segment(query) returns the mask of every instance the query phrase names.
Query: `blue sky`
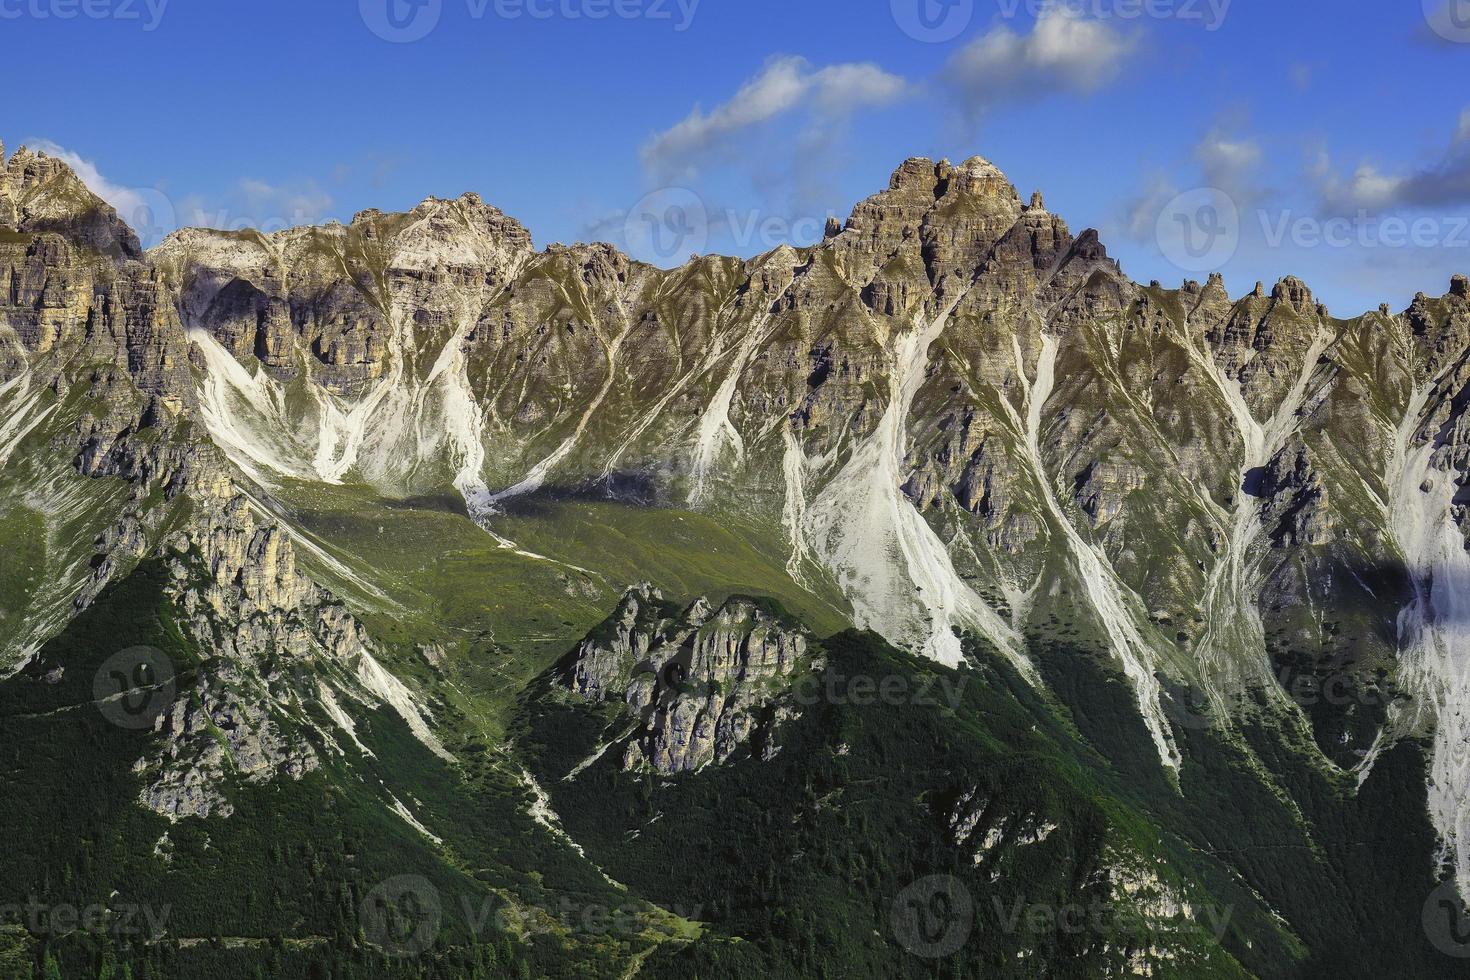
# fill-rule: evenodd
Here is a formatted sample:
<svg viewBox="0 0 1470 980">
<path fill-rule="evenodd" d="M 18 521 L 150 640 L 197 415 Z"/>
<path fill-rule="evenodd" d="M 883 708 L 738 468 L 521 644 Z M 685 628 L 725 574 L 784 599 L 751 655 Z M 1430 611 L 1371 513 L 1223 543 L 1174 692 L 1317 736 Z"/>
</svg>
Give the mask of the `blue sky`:
<svg viewBox="0 0 1470 980">
<path fill-rule="evenodd" d="M 0 115 L 0 139 L 43 145 L 82 163 L 85 175 L 129 216 L 142 204 L 159 213 L 158 223 L 284 226 L 474 190 L 528 225 L 540 245 L 601 237 L 665 265 L 679 259 L 647 234 L 645 217 L 680 216 L 674 244 L 747 255 L 819 234 L 822 220 L 881 188 L 904 157 L 989 157 L 1027 194 L 1037 188 L 1075 230 L 1095 226 L 1132 277 L 1175 284 L 1220 266 L 1235 294 L 1290 273 L 1303 277 L 1339 315 L 1446 290 L 1451 273 L 1470 269 L 1470 0 L 1412 0 L 1348 4 L 1318 0 L 1077 0 L 1060 8 L 1029 0 L 266 0 L 230 4 L 180 0 L 0 0 L 0 35 L 25 81 Z"/>
</svg>

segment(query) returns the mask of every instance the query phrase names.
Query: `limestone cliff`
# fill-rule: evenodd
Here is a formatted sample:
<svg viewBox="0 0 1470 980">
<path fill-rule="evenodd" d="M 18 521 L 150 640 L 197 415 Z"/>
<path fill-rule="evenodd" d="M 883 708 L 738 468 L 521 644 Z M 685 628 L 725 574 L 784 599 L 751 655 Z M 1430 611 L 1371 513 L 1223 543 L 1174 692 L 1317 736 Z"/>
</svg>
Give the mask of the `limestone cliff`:
<svg viewBox="0 0 1470 980">
<path fill-rule="evenodd" d="M 612 616 L 559 667 L 560 680 L 572 693 L 593 702 L 623 702 L 636 723 L 621 749 L 626 768 L 647 766 L 664 773 L 686 772 L 727 761 L 742 749 L 766 759 L 778 752 L 777 728 L 800 709 L 791 687 L 796 679 L 820 668 L 820 660 L 805 631 L 752 600 L 732 598 L 717 609 L 701 598 L 682 610 L 666 602 L 658 590 L 647 584 L 630 589 Z"/>
</svg>

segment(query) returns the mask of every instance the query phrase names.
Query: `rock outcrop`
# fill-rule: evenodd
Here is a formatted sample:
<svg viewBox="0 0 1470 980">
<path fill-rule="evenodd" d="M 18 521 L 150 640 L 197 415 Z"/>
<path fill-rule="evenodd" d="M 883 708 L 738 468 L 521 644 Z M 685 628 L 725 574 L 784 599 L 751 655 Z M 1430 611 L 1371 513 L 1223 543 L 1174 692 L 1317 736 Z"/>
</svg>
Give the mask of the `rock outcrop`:
<svg viewBox="0 0 1470 980">
<path fill-rule="evenodd" d="M 0 142 L 0 223 L 22 234 L 56 234 L 94 253 L 115 260 L 140 260 L 144 255 L 137 235 L 112 207 L 96 196 L 66 163 L 43 152 L 36 153 L 23 146 L 6 160 L 4 145 Z"/>
<path fill-rule="evenodd" d="M 764 602 L 733 597 L 717 609 L 701 598 L 682 610 L 666 602 L 658 590 L 647 584 L 628 590 L 614 614 L 558 668 L 559 681 L 577 696 L 593 702 L 622 702 L 638 721 L 622 755 L 627 768 L 649 767 L 663 773 L 687 772 L 727 761 L 743 750 L 767 759 L 780 750 L 775 739 L 780 724 L 795 717 L 798 707 L 790 689 L 794 679 L 818 668 L 819 661 L 804 628 L 788 623 Z"/>
<path fill-rule="evenodd" d="M 146 780 L 140 802 L 171 819 L 230 815 L 232 782 L 258 783 L 281 777 L 299 779 L 319 767 L 321 751 L 342 751 L 333 731 L 344 724 L 333 690 L 351 704 L 391 706 L 432 749 L 443 754 L 412 694 L 378 664 L 368 632 L 339 602 L 299 570 L 291 536 L 235 486 L 235 473 L 197 416 L 196 357 L 184 329 L 180 294 L 161 266 L 145 259 L 134 234 L 61 161 L 22 150 L 0 172 L 0 282 L 0 340 L 12 339 L 20 352 L 6 390 L 32 394 L 22 408 L 57 422 L 51 436 L 81 484 L 121 482 L 127 497 L 95 540 L 88 575 L 71 590 L 76 608 L 90 604 L 108 584 L 146 558 L 164 562 L 169 570 L 167 596 L 201 661 L 192 683 L 158 719 L 159 742 L 134 768 Z M 43 460 L 28 469 L 44 474 Z"/>
</svg>

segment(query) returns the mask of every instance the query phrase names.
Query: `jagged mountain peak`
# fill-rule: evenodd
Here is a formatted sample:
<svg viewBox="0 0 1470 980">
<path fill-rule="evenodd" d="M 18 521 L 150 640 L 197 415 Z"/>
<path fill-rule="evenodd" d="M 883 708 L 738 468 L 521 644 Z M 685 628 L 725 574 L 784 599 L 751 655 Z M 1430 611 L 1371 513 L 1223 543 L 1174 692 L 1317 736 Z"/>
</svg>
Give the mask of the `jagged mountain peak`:
<svg viewBox="0 0 1470 980">
<path fill-rule="evenodd" d="M 113 260 L 141 260 L 144 254 L 138 237 L 112 206 L 95 194 L 66 162 L 56 157 L 21 146 L 8 159 L 4 159 L 4 145 L 0 144 L 0 214 L 0 223 L 22 233 L 58 233 Z"/>
<path fill-rule="evenodd" d="M 1284 276 L 1273 287 L 1271 298 L 1278 304 L 1284 304 L 1300 315 L 1307 316 L 1315 314 L 1325 316 L 1326 310 L 1316 300 L 1310 288 L 1300 279 L 1294 276 Z"/>
<path fill-rule="evenodd" d="M 970 198 L 989 199 L 1021 206 L 1020 199 L 1014 187 L 1003 172 L 986 158 L 974 156 L 955 166 L 946 158 L 937 162 L 923 157 L 913 157 L 906 160 L 894 171 L 890 178 L 888 193 L 899 192 L 907 194 L 928 195 L 935 200 L 949 196 L 953 199 Z"/>
<path fill-rule="evenodd" d="M 429 250 L 418 259 L 439 260 L 447 265 L 464 264 L 487 246 L 494 252 L 525 253 L 531 250 L 531 235 L 520 222 L 487 203 L 477 193 L 467 192 L 456 198 L 427 197 L 412 209 L 404 212 L 386 212 L 372 207 L 357 212 L 347 226 L 336 220 L 297 226 L 268 233 L 248 229 L 182 228 L 170 234 L 153 252 L 158 259 L 180 251 L 240 247 L 278 251 L 302 245 L 313 251 L 326 242 L 355 240 L 387 247 L 389 261 L 399 256 Z"/>
<path fill-rule="evenodd" d="M 975 155 L 956 165 L 946 158 L 936 162 L 926 157 L 911 157 L 902 162 L 891 175 L 889 189 L 893 191 L 923 189 L 936 192 L 936 197 L 952 188 L 965 192 L 1006 197 L 1017 197 L 1014 188 L 1000 168 L 984 157 Z"/>
<path fill-rule="evenodd" d="M 939 177 L 946 186 L 946 190 L 966 195 L 1019 203 L 1019 197 L 1013 185 L 999 168 L 983 157 L 973 156 L 957 166 L 950 165 L 947 161 L 941 161 L 937 169 Z"/>
<path fill-rule="evenodd" d="M 154 263 L 176 270 L 190 267 L 211 270 L 205 278 L 223 285 L 246 270 L 273 276 L 303 258 L 313 262 L 326 252 L 362 258 L 364 246 L 382 265 L 410 271 L 462 267 L 507 268 L 526 264 L 535 252 L 529 230 L 473 191 L 449 198 L 430 196 L 407 212 L 387 212 L 372 208 L 357 212 L 348 225 L 334 221 L 271 232 L 185 228 L 171 233 L 151 254 Z M 1029 236 L 1054 239 L 1048 248 L 1061 255 L 1075 244 L 1064 222 L 1047 211 L 1039 191 L 1026 206 L 1002 171 L 987 159 L 975 155 L 959 164 L 917 157 L 904 161 L 892 175 L 889 189 L 857 205 L 846 224 L 829 226 L 823 244 L 868 253 L 876 264 L 910 246 L 942 261 L 931 274 L 967 277 L 982 265 L 989 249 L 1020 221 L 1026 224 Z M 86 191 L 65 163 L 22 151 L 15 154 L 33 183 L 53 172 Z M 600 264 L 624 267 L 632 263 L 612 246 L 600 247 L 601 260 L 581 245 L 549 247 L 541 253 L 549 257 L 567 248 L 583 248 L 579 254 Z M 784 248 L 759 257 L 758 266 L 794 264 L 796 251 Z M 142 258 L 134 236 L 120 220 L 130 257 Z M 84 211 L 103 204 L 87 191 Z"/>
</svg>

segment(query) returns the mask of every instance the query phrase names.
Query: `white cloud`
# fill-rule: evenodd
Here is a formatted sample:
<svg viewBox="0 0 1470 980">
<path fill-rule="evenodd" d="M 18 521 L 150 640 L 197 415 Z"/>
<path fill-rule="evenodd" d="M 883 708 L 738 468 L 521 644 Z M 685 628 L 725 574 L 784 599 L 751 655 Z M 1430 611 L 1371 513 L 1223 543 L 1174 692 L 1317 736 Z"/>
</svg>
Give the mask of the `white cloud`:
<svg viewBox="0 0 1470 980">
<path fill-rule="evenodd" d="M 1249 139 L 1230 139 L 1217 130 L 1208 134 L 1196 147 L 1195 154 L 1202 165 L 1207 183 L 1228 190 L 1238 187 L 1247 176 L 1261 164 L 1264 155 L 1258 143 Z"/>
<path fill-rule="evenodd" d="M 678 123 L 650 137 L 640 149 L 642 166 L 654 186 L 695 185 L 713 163 L 747 171 L 773 207 L 811 212 L 829 208 L 831 167 L 840 165 L 844 124 L 855 111 L 891 105 L 918 91 L 926 82 L 894 74 L 873 63 L 845 63 L 819 67 L 798 56 L 773 57 L 731 97 L 709 109 L 697 105 Z M 1087 18 L 1072 7 L 1047 5 L 1031 30 L 1023 35 L 1001 26 L 970 44 L 946 63 L 937 79 L 972 118 L 1003 101 L 1028 101 L 1057 93 L 1090 94 L 1115 79 L 1136 46 L 1136 38 L 1113 23 Z M 785 133 L 776 152 L 760 130 L 782 120 L 796 120 L 795 134 Z"/>
<path fill-rule="evenodd" d="M 27 141 L 30 148 L 61 160 L 67 164 L 91 191 L 114 208 L 123 220 L 134 227 L 172 217 L 154 213 L 160 210 L 158 205 L 159 193 L 151 189 L 126 187 L 115 183 L 102 175 L 95 163 L 75 152 L 46 139 Z"/>
<path fill-rule="evenodd" d="M 311 181 L 290 185 L 273 185 L 261 180 L 248 178 L 240 180 L 238 187 L 245 200 L 257 215 L 273 215 L 290 219 L 297 223 L 307 223 L 319 220 L 327 214 L 333 203 L 332 197 Z"/>
<path fill-rule="evenodd" d="M 1265 159 L 1264 151 L 1256 139 L 1231 134 L 1221 125 L 1207 132 L 1193 148 L 1192 155 L 1199 168 L 1197 173 L 1172 175 L 1162 170 L 1152 173 L 1137 194 L 1127 202 L 1122 215 L 1122 231 L 1135 241 L 1149 241 L 1156 237 L 1159 216 L 1171 202 L 1187 188 L 1196 191 L 1206 188 L 1222 191 L 1238 209 L 1260 200 L 1266 193 L 1256 179 Z"/>
<path fill-rule="evenodd" d="M 219 199 L 207 202 L 198 196 L 189 197 L 179 214 L 183 225 L 231 230 L 254 229 L 270 233 L 293 227 L 321 222 L 328 216 L 334 203 L 332 196 L 310 180 L 277 186 L 253 177 L 240 180 Z"/>
<path fill-rule="evenodd" d="M 1406 178 L 1382 173 L 1373 165 L 1365 163 L 1359 166 L 1347 180 L 1330 175 L 1324 185 L 1324 197 L 1330 205 L 1339 210 L 1356 209 L 1375 210 L 1393 205 L 1404 191 Z"/>
<path fill-rule="evenodd" d="M 1203 185 L 1223 192 L 1237 208 L 1245 208 L 1261 204 L 1268 195 L 1268 190 L 1262 185 L 1260 172 L 1265 161 L 1265 154 L 1260 144 L 1253 138 L 1232 134 L 1222 127 L 1217 127 L 1206 134 L 1194 148 L 1194 156 L 1200 166 Z"/>
<path fill-rule="evenodd" d="M 66 162 L 91 191 L 115 208 L 122 219 L 138 233 L 145 249 L 153 246 L 176 227 L 193 226 L 238 230 L 250 228 L 273 232 L 287 227 L 318 222 L 328 215 L 334 203 L 332 197 L 311 180 L 275 185 L 254 178 L 241 179 L 220 198 L 207 201 L 199 195 L 190 195 L 175 202 L 155 188 L 122 186 L 104 176 L 94 162 L 45 138 L 27 141 L 30 148 Z"/>
<path fill-rule="evenodd" d="M 1086 19 L 1078 10 L 1062 6 L 1044 8 L 1029 35 L 1021 35 L 1002 25 L 972 42 L 954 56 L 944 68 L 943 76 L 960 96 L 969 115 L 978 116 L 1003 101 L 1033 100 L 1057 93 L 1091 94 L 1115 79 L 1136 47 L 1136 40 L 1102 21 Z"/>
<path fill-rule="evenodd" d="M 1161 172 L 1151 176 L 1143 189 L 1126 207 L 1124 217 L 1124 231 L 1128 237 L 1136 241 L 1147 241 L 1155 238 L 1158 219 L 1166 205 L 1180 193 L 1180 189 Z"/>
<path fill-rule="evenodd" d="M 811 116 L 810 128 L 819 129 L 859 108 L 892 104 L 908 92 L 908 82 L 870 63 L 841 64 L 815 69 L 803 58 L 786 56 L 770 60 L 758 76 L 745 83 L 733 97 L 706 113 L 697 105 L 683 121 L 650 139 L 640 151 L 645 169 L 663 181 L 690 178 L 712 153 L 725 148 L 743 132 L 802 109 Z"/>
<path fill-rule="evenodd" d="M 1376 164 L 1362 162 L 1346 177 L 1339 175 L 1325 156 L 1315 173 L 1325 210 L 1338 213 L 1362 210 L 1459 208 L 1470 204 L 1470 108 L 1465 108 L 1458 117 L 1456 133 L 1435 163 L 1395 173 L 1382 171 Z"/>
</svg>

